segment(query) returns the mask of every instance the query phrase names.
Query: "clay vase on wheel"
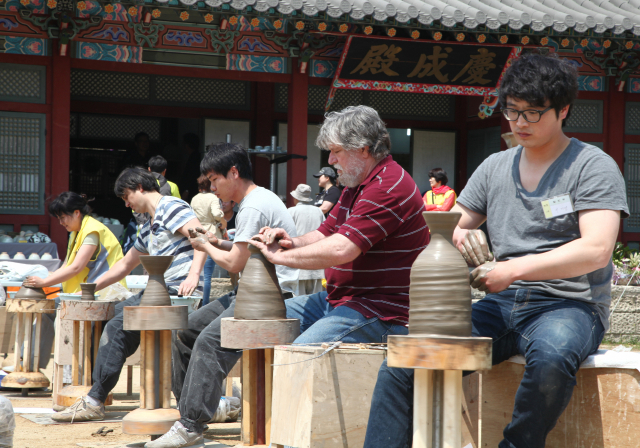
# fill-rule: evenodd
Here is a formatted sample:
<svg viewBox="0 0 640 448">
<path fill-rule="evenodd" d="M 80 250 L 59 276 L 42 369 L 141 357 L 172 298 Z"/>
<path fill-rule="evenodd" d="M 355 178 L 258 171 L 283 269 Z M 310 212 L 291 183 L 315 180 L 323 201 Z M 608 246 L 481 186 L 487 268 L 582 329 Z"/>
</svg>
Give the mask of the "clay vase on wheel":
<svg viewBox="0 0 640 448">
<path fill-rule="evenodd" d="M 422 212 L 431 233 L 431 240 L 426 249 L 420 254 L 412 265 L 410 289 L 409 334 L 435 334 L 467 337 L 471 335 L 471 290 L 469 284 L 469 271 L 466 262 L 452 241 L 453 232 L 462 215 L 457 212 Z"/>
<path fill-rule="evenodd" d="M 80 286 L 82 292 L 81 296 L 81 300 L 95 300 L 95 292 L 97 284 L 95 283 L 81 283 Z"/>
<path fill-rule="evenodd" d="M 266 259 L 256 247 L 249 245 L 251 255 L 243 271 L 239 282 L 234 313 L 235 319 L 285 319 L 287 313 L 276 273 L 275 266 Z"/>
<path fill-rule="evenodd" d="M 140 260 L 143 266 L 149 274 L 149 279 L 147 285 L 141 299 L 140 306 L 171 306 L 171 300 L 164 279 L 164 273 L 170 266 L 174 258 L 173 256 L 140 256 Z"/>
<path fill-rule="evenodd" d="M 46 295 L 43 288 L 35 288 L 24 286 L 22 286 L 18 291 L 15 296 L 16 299 L 31 299 L 46 300 Z"/>
</svg>

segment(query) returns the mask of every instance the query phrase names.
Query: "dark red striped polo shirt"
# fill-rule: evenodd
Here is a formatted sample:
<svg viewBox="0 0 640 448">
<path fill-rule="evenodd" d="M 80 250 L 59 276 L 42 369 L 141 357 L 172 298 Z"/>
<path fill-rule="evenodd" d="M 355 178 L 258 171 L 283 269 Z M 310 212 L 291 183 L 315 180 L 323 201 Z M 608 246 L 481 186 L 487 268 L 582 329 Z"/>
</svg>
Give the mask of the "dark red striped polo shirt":
<svg viewBox="0 0 640 448">
<path fill-rule="evenodd" d="M 335 307 L 345 305 L 361 313 L 367 318 L 376 317 L 402 325 L 408 325 L 410 270 L 413 262 L 429 242 L 429 232 L 422 214 L 424 204 L 416 184 L 408 173 L 389 156 L 379 162 L 362 184 L 355 188 L 345 188 L 338 202 L 325 221 L 318 230 L 326 236 L 336 233 L 346 236 L 361 249 L 362 254 L 351 262 L 325 269 L 329 304 Z"/>
</svg>

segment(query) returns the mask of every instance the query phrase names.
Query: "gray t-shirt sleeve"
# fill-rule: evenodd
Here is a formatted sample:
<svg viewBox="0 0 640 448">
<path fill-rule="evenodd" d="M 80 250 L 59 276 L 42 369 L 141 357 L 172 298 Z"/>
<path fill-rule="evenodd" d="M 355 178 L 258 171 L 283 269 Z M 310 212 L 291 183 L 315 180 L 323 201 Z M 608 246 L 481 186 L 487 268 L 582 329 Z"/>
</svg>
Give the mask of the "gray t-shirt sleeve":
<svg viewBox="0 0 640 448">
<path fill-rule="evenodd" d="M 621 218 L 625 219 L 629 217 L 629 212 L 627 204 L 625 182 L 616 162 L 610 157 L 603 154 L 602 156 L 596 156 L 591 158 L 585 163 L 584 167 L 581 171 L 577 185 L 574 207 L 576 211 L 595 209 L 610 210 L 617 210 L 621 211 Z"/>
<path fill-rule="evenodd" d="M 267 217 L 260 211 L 252 207 L 244 207 L 236 216 L 236 234 L 234 239 L 234 243 L 249 241 L 254 235 L 258 234 L 261 228 L 269 225 Z"/>
<path fill-rule="evenodd" d="M 484 160 L 481 164 L 474 172 L 461 193 L 457 201 L 459 203 L 472 211 L 487 216 L 488 181 L 493 163 L 493 157 L 491 156 Z"/>
</svg>

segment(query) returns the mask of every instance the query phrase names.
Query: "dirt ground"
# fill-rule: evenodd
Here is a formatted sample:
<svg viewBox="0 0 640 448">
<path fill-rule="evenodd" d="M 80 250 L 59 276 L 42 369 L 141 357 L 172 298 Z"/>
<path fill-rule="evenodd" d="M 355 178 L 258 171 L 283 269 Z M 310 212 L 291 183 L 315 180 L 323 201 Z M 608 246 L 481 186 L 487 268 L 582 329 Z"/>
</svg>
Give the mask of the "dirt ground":
<svg viewBox="0 0 640 448">
<path fill-rule="evenodd" d="M 98 448 L 135 448 L 143 447 L 150 437 L 123 434 L 120 422 L 108 423 L 98 421 L 89 423 L 46 425 L 36 423 L 16 414 L 16 428 L 14 434 L 14 448 L 65 448 L 69 447 Z M 134 365 L 133 378 L 133 396 L 126 396 L 126 367 L 114 391 L 114 400 L 113 405 L 107 407 L 107 419 L 110 412 L 131 411 L 139 407 L 139 367 Z M 223 448 L 240 444 L 240 422 L 236 423 L 208 424 L 209 428 L 205 433 L 205 447 Z M 28 397 L 21 397 L 21 391 L 0 391 L 0 393 L 10 399 L 14 408 L 52 408 L 51 391 L 36 391 L 30 392 Z M 105 436 L 95 436 L 91 434 L 106 426 L 106 430 L 113 429 L 113 431 Z M 43 371 L 52 381 L 53 360 L 51 360 L 47 368 Z M 172 406 L 175 406 L 175 400 L 172 400 Z"/>
</svg>

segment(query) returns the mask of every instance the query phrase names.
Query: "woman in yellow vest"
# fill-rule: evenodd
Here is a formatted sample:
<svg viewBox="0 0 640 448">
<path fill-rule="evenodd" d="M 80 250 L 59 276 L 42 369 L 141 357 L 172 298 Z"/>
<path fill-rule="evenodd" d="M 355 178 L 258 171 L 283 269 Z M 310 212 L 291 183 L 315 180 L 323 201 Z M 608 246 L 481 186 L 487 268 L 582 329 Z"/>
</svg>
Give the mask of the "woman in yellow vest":
<svg viewBox="0 0 640 448">
<path fill-rule="evenodd" d="M 447 186 L 448 179 L 445 171 L 440 168 L 434 168 L 429 173 L 429 179 L 431 187 L 431 190 L 426 192 L 423 198 L 425 205 L 426 211 L 450 211 L 456 203 L 457 197 L 454 190 Z"/>
<path fill-rule="evenodd" d="M 58 218 L 60 223 L 70 234 L 69 243 L 64 266 L 60 268 L 45 279 L 34 276 L 29 277 L 24 281 L 25 286 L 38 287 L 45 287 L 62 283 L 63 293 L 76 293 L 81 291 L 80 283 L 94 283 L 118 261 L 123 257 L 120 245 L 113 233 L 103 224 L 88 215 L 91 211 L 85 197 L 73 192 L 63 192 L 49 206 L 49 213 Z M 125 286 L 124 279 L 121 283 Z"/>
</svg>

